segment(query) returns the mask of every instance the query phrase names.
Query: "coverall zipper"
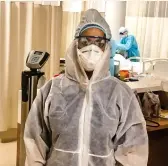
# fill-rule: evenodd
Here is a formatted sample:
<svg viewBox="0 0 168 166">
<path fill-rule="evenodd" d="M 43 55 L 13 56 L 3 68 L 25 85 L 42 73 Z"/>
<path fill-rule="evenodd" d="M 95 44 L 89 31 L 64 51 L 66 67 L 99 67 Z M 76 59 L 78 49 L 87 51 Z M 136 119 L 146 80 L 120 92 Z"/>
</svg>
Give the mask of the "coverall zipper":
<svg viewBox="0 0 168 166">
<path fill-rule="evenodd" d="M 80 166 L 86 166 L 88 165 L 89 157 L 89 145 L 90 127 L 91 115 L 92 111 L 90 102 L 91 96 L 91 85 L 89 85 L 86 92 L 85 99 L 87 101 L 83 101 L 86 102 L 86 105 L 82 106 L 85 108 L 83 108 L 83 112 L 82 113 L 84 114 L 83 117 L 82 134 L 82 138 L 83 137 L 82 139 L 81 146 L 81 151 Z"/>
</svg>

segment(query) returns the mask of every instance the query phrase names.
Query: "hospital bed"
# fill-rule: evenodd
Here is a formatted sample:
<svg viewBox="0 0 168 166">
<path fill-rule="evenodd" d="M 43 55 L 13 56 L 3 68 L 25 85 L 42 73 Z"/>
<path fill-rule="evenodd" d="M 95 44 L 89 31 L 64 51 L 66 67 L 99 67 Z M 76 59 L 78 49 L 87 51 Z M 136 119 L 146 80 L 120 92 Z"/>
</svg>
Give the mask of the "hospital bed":
<svg viewBox="0 0 168 166">
<path fill-rule="evenodd" d="M 116 54 L 114 58 L 114 59 L 115 62 L 119 62 L 120 66 L 120 69 L 124 69 L 122 68 L 129 70 L 135 70 L 135 72 L 140 73 L 138 74 L 143 73 L 153 74 L 155 75 L 166 74 L 165 77 L 168 77 L 168 69 L 167 71 L 164 69 L 168 68 L 168 58 L 145 58 L 137 57 L 133 57 L 126 59 L 121 55 L 120 54 Z M 136 62 L 131 61 L 132 60 L 140 60 Z"/>
<path fill-rule="evenodd" d="M 128 70 L 137 73 L 139 80 L 140 81 L 133 82 L 129 82 L 125 83 L 132 89 L 135 90 L 139 93 L 145 92 L 150 90 L 151 91 L 163 91 L 168 92 L 168 58 L 159 58 L 155 59 L 136 57 L 132 57 L 128 59 L 125 59 L 122 55 L 116 54 L 114 58 L 114 60 L 115 64 L 119 63 L 119 70 Z M 136 62 L 134 62 L 130 61 L 133 60 L 140 60 Z"/>
</svg>

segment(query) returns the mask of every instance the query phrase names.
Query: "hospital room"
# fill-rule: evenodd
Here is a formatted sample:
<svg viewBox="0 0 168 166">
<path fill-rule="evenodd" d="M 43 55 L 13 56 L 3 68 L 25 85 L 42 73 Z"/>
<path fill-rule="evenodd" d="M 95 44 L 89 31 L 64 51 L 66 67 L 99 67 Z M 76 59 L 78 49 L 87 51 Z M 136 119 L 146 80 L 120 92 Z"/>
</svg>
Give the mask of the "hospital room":
<svg viewBox="0 0 168 166">
<path fill-rule="evenodd" d="M 50 1 L 46 0 L 18 1 L 0 1 L 0 166 L 168 166 L 168 58 L 168 0 L 127 0 L 123 1 L 115 0 L 60 0 Z"/>
</svg>

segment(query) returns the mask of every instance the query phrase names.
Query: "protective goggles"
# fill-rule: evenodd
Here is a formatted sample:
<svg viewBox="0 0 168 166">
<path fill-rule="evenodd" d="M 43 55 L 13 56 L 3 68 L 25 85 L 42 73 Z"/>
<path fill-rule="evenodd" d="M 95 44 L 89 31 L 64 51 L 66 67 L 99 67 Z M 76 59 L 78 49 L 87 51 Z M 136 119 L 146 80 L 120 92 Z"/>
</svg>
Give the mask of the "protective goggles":
<svg viewBox="0 0 168 166">
<path fill-rule="evenodd" d="M 110 40 L 104 37 L 94 36 L 80 36 L 75 38 L 79 39 L 78 40 L 78 48 L 81 49 L 82 48 L 90 45 L 93 44 L 97 46 L 102 49 L 103 48 L 104 48 L 107 42 L 110 41 Z"/>
<path fill-rule="evenodd" d="M 118 34 L 123 35 L 128 31 L 123 31 L 125 32 L 121 32 Z"/>
</svg>

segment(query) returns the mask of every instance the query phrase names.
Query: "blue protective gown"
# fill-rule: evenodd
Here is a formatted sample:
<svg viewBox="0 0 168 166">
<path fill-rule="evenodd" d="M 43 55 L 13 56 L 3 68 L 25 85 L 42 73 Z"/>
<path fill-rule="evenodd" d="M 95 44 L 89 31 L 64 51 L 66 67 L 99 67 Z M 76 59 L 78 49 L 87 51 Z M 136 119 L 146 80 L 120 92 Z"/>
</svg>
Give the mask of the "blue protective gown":
<svg viewBox="0 0 168 166">
<path fill-rule="evenodd" d="M 111 44 L 112 48 L 111 51 L 110 64 L 110 72 L 113 77 L 114 75 L 114 61 L 113 57 L 115 56 L 116 48 L 116 44 L 114 40 L 111 40 Z"/>
<path fill-rule="evenodd" d="M 117 43 L 117 50 L 126 51 L 128 56 L 127 57 L 127 58 L 134 57 L 139 57 L 140 55 L 137 42 L 134 36 L 132 35 L 128 35 L 130 36 L 125 37 L 120 40 L 120 43 Z"/>
</svg>

